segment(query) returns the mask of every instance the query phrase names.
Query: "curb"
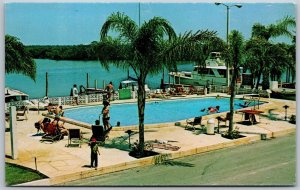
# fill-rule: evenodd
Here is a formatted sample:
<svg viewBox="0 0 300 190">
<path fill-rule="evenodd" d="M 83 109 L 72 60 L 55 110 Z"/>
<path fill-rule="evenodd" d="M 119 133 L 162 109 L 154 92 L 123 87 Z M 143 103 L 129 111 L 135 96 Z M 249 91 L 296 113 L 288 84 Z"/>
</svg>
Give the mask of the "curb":
<svg viewBox="0 0 300 190">
<path fill-rule="evenodd" d="M 62 185 L 67 182 L 101 175 L 115 172 L 129 169 L 138 167 L 151 165 L 155 164 L 155 156 L 148 157 L 143 158 L 128 162 L 98 168 L 97 170 L 92 169 L 87 171 L 77 172 L 60 176 L 58 176 L 51 178 L 34 181 L 20 184 L 14 186 L 51 186 Z M 212 151 L 225 148 L 248 144 L 261 140 L 261 133 L 247 133 L 251 135 L 249 136 L 238 139 L 230 140 L 226 142 L 221 143 L 202 147 L 198 147 L 187 150 L 170 153 L 164 153 L 168 155 L 168 159 L 175 159 L 193 155 Z M 291 133 L 296 132 L 296 128 L 292 128 L 279 131 L 266 133 L 268 138 L 274 137 L 278 137 L 290 134 Z"/>
<path fill-rule="evenodd" d="M 124 170 L 144 166 L 153 165 L 155 162 L 155 155 L 150 157 L 143 158 L 136 160 L 122 163 L 99 168 L 96 170 L 92 169 L 88 171 L 76 172 L 77 173 L 68 174 L 47 179 L 44 179 L 16 185 L 18 186 L 49 186 L 62 185 L 67 182 L 101 175 L 110 173 Z M 260 135 L 255 135 L 237 139 L 231 140 L 227 142 L 207 146 L 203 147 L 197 147 L 192 149 L 171 153 L 165 153 L 168 155 L 168 159 L 175 159 L 193 155 L 201 153 L 209 152 L 215 150 L 236 146 L 250 143 L 261 140 Z"/>
</svg>

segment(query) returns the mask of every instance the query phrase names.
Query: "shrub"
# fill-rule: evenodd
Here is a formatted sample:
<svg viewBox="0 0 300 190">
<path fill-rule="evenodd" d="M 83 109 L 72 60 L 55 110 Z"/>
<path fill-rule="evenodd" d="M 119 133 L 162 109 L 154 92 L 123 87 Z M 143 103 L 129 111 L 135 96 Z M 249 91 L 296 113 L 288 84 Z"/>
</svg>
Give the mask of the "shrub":
<svg viewBox="0 0 300 190">
<path fill-rule="evenodd" d="M 222 135 L 223 137 L 231 139 L 235 139 L 240 138 L 240 134 L 239 129 L 237 126 L 235 129 L 230 132 L 229 130 L 225 131 Z"/>
<path fill-rule="evenodd" d="M 293 124 L 296 124 L 296 115 L 291 115 L 290 120 L 289 122 Z"/>
</svg>

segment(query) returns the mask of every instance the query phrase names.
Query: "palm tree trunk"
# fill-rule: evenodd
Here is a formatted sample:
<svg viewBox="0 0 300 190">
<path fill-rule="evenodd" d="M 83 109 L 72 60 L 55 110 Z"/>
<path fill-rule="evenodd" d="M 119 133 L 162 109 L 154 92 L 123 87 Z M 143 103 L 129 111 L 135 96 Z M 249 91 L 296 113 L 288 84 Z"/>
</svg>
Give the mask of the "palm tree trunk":
<svg viewBox="0 0 300 190">
<path fill-rule="evenodd" d="M 139 125 L 139 151 L 141 156 L 143 156 L 144 152 L 144 119 L 145 101 L 146 97 L 145 88 L 145 79 L 143 76 L 141 80 L 141 78 L 139 78 L 138 83 L 138 92 L 137 90 L 138 96 L 138 107 Z"/>
<path fill-rule="evenodd" d="M 262 72 L 263 69 L 261 67 L 257 76 L 257 80 L 255 89 L 257 89 L 258 90 L 260 78 L 261 78 Z"/>
<path fill-rule="evenodd" d="M 263 74 L 262 89 L 265 90 L 269 88 L 269 71 L 265 69 L 265 72 L 264 70 Z"/>
<path fill-rule="evenodd" d="M 229 119 L 230 117 L 229 124 L 229 133 L 233 131 L 233 124 L 234 108 L 234 102 L 236 91 L 235 93 L 236 81 L 237 77 L 238 69 L 234 69 L 232 78 L 230 87 L 231 91 L 230 102 L 230 115 Z"/>
</svg>

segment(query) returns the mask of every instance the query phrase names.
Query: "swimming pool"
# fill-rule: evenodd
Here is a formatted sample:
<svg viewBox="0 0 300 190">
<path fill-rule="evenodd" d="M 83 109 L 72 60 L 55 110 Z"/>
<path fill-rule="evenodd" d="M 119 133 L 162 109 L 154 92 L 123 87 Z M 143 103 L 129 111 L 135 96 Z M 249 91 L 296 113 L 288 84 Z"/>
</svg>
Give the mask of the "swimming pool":
<svg viewBox="0 0 300 190">
<path fill-rule="evenodd" d="M 147 102 L 145 108 L 145 124 L 164 123 L 177 121 L 195 117 L 200 116 L 207 115 L 207 111 L 200 111 L 206 109 L 211 106 L 220 106 L 220 112 L 229 111 L 230 107 L 230 98 L 223 98 L 217 99 L 213 97 L 211 98 L 198 98 L 188 99 L 168 100 L 153 102 Z M 138 125 L 138 118 L 137 103 L 127 103 L 123 104 L 110 104 L 110 122 L 112 126 L 116 125 L 119 120 L 121 126 L 127 126 Z M 103 107 L 102 105 L 100 106 L 90 106 L 77 108 L 67 109 L 65 111 L 65 117 L 90 124 L 94 124 L 95 120 L 99 119 L 99 115 Z M 243 100 L 235 99 L 235 109 L 239 109 L 243 108 L 238 104 L 244 104 Z M 254 106 L 254 102 L 252 102 L 247 106 Z"/>
</svg>

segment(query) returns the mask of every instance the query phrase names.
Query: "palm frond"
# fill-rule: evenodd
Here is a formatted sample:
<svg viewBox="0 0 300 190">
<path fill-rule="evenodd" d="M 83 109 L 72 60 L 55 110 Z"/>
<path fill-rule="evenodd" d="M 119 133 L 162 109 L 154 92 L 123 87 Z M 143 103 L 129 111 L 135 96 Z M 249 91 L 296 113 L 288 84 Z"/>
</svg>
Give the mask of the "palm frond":
<svg viewBox="0 0 300 190">
<path fill-rule="evenodd" d="M 21 73 L 27 76 L 28 76 L 35 81 L 36 75 L 36 64 L 29 54 L 25 49 L 24 45 L 20 42 L 18 38 L 14 37 L 15 36 L 6 35 L 5 38 L 5 72 L 8 73 Z"/>
<path fill-rule="evenodd" d="M 101 29 L 100 34 L 101 40 L 105 39 L 105 38 L 110 30 L 115 30 L 118 32 L 120 32 L 120 36 L 122 36 L 126 38 L 131 41 L 135 38 L 136 34 L 138 28 L 136 24 L 131 18 L 124 14 L 119 12 L 111 14 L 103 25 Z"/>
<path fill-rule="evenodd" d="M 173 40 L 169 41 L 171 42 L 167 44 L 167 46 L 160 54 L 161 57 L 164 57 L 164 62 L 171 68 L 175 61 L 179 60 L 183 60 L 183 59 L 186 54 L 190 54 L 192 56 L 196 56 L 194 55 L 201 52 L 197 52 L 198 48 L 201 43 L 203 43 L 208 40 L 212 40 L 216 37 L 215 34 L 217 32 L 214 32 L 206 30 L 202 31 L 200 30 L 195 33 L 192 33 L 192 31 L 187 32 L 182 35 L 181 34 Z"/>
</svg>

